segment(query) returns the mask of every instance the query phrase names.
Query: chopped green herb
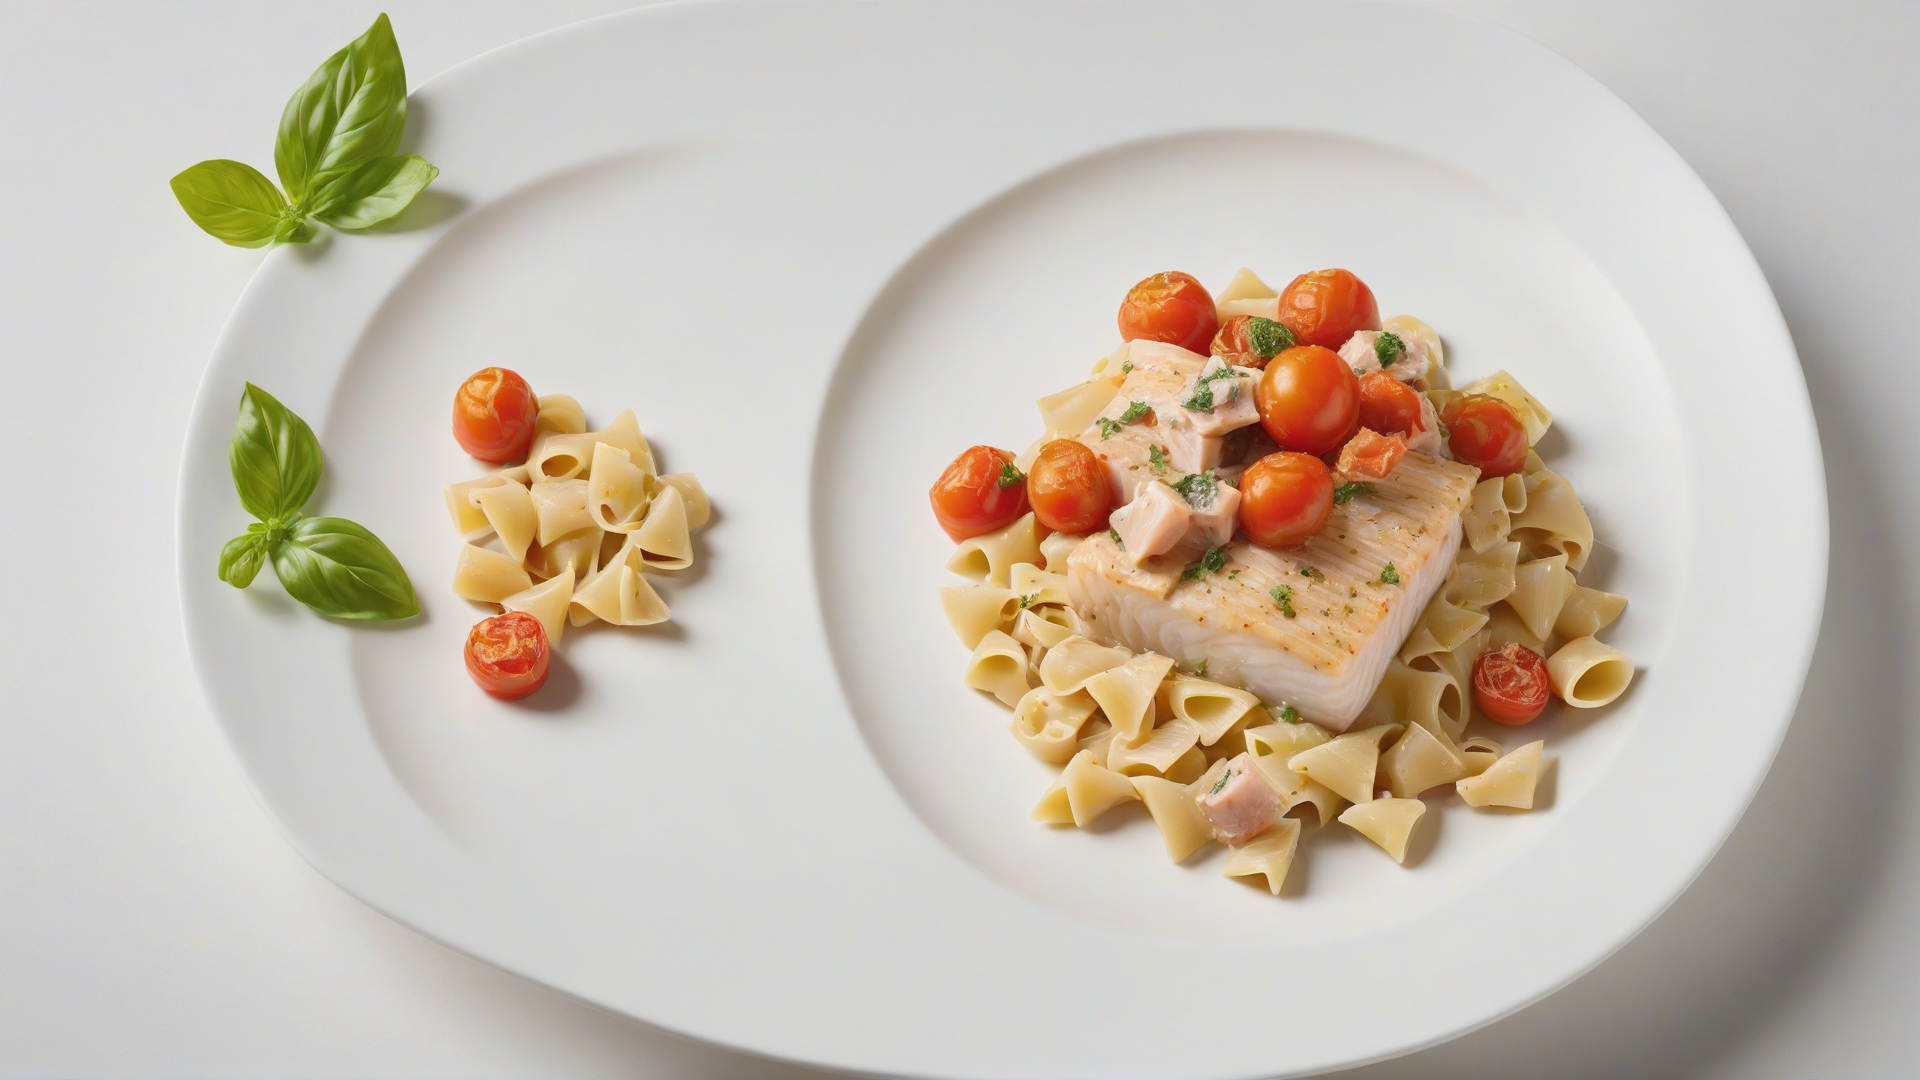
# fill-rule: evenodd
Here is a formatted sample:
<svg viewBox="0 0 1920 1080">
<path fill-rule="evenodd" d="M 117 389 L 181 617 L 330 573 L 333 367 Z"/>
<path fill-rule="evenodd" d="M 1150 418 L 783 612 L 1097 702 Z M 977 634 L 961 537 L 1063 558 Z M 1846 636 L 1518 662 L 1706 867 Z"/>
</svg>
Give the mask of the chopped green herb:
<svg viewBox="0 0 1920 1080">
<path fill-rule="evenodd" d="M 1325 575 L 1318 568 L 1311 566 L 1302 566 L 1299 571 L 1302 576 L 1307 577 L 1320 582 L 1325 582 Z"/>
<path fill-rule="evenodd" d="M 1212 472 L 1188 474 L 1169 485 L 1180 494 L 1192 508 L 1204 511 L 1212 509 L 1218 497 L 1219 480 Z"/>
<path fill-rule="evenodd" d="M 1390 560 L 1379 576 L 1379 581 L 1384 584 L 1391 585 L 1399 585 L 1401 580 L 1393 564 Z"/>
<path fill-rule="evenodd" d="M 1208 793 L 1210 795 L 1218 794 L 1224 787 L 1233 775 L 1231 767 L 1224 769 L 1221 775 L 1210 789 Z"/>
<path fill-rule="evenodd" d="M 1225 567 L 1226 559 L 1223 547 L 1212 547 L 1201 558 L 1187 567 L 1183 572 L 1183 579 L 1194 580 L 1218 572 Z"/>
<path fill-rule="evenodd" d="M 1122 425 L 1116 420 L 1100 417 L 1097 421 L 1102 433 L 1102 439 L 1109 439 L 1121 429 Z"/>
<path fill-rule="evenodd" d="M 1194 675 L 1197 677 L 1205 677 L 1208 669 L 1209 659 L 1204 657 L 1194 668 Z"/>
<path fill-rule="evenodd" d="M 1122 374 L 1130 373 L 1133 368 L 1130 360 L 1128 361 L 1123 361 L 1120 368 Z"/>
<path fill-rule="evenodd" d="M 1118 418 L 1121 424 L 1130 424 L 1140 419 L 1148 413 L 1150 407 L 1146 401 L 1135 400 L 1130 402 L 1129 406 Z"/>
<path fill-rule="evenodd" d="M 1249 318 L 1246 329 L 1249 346 L 1256 355 L 1269 359 L 1285 349 L 1296 346 L 1298 340 L 1289 328 L 1277 321 L 1255 316 Z"/>
<path fill-rule="evenodd" d="M 1300 722 L 1300 715 L 1296 709 L 1289 704 L 1285 704 L 1280 714 L 1280 719 L 1284 722 L 1290 724 L 1296 724 Z"/>
<path fill-rule="evenodd" d="M 1109 528 L 1109 536 L 1116 547 L 1124 548 L 1124 544 L 1116 528 Z"/>
<path fill-rule="evenodd" d="M 1354 481 L 1341 484 L 1335 489 L 1334 500 L 1335 504 L 1344 504 L 1359 496 L 1373 496 L 1377 494 L 1377 487 L 1374 483 L 1361 481 Z"/>
<path fill-rule="evenodd" d="M 1229 401 L 1237 400 L 1239 372 L 1230 365 L 1225 365 L 1199 377 L 1196 382 L 1194 391 L 1188 399 L 1182 402 L 1183 407 L 1190 410 L 1209 413 L 1213 412 L 1216 404 L 1213 383 L 1221 379 L 1236 380 L 1230 389 Z"/>
<path fill-rule="evenodd" d="M 1167 459 L 1162 448 L 1156 445 L 1150 447 L 1149 452 L 1150 463 L 1155 470 L 1164 470 L 1167 466 Z"/>
<path fill-rule="evenodd" d="M 1296 613 L 1292 605 L 1293 591 L 1291 587 L 1283 583 L 1272 588 L 1269 593 L 1278 606 L 1284 616 L 1291 619 L 1296 617 Z"/>
<path fill-rule="evenodd" d="M 1392 332 L 1382 332 L 1374 342 L 1374 352 L 1381 367 L 1389 366 L 1406 353 L 1405 345 L 1402 339 Z"/>
<path fill-rule="evenodd" d="M 1010 487 L 1024 482 L 1026 477 L 1013 463 L 1009 462 L 1003 464 L 998 481 L 998 486 L 1002 488 Z"/>
<path fill-rule="evenodd" d="M 1040 594 L 1038 592 L 1019 597 L 1018 601 L 1018 605 L 1021 610 L 1025 610 L 1030 608 L 1038 602 Z"/>
</svg>

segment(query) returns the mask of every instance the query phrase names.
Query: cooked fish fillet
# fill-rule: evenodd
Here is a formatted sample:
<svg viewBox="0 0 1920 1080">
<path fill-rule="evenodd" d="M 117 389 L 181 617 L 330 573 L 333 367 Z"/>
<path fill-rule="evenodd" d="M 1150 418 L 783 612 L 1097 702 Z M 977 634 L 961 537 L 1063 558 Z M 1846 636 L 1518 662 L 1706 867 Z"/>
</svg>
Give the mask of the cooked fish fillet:
<svg viewBox="0 0 1920 1080">
<path fill-rule="evenodd" d="M 1446 578 L 1461 542 L 1461 519 L 1478 473 L 1472 467 L 1411 451 L 1389 476 L 1375 482 L 1377 491 L 1335 506 L 1326 527 L 1298 548 L 1271 551 L 1239 538 L 1226 546 L 1224 567 L 1183 576 L 1195 555 L 1191 544 L 1137 567 L 1107 534 L 1095 534 L 1068 559 L 1068 596 L 1079 615 L 1107 642 L 1166 655 L 1192 666 L 1205 661 L 1207 677 L 1244 687 L 1269 702 L 1291 704 L 1307 719 L 1341 732 L 1359 715 L 1426 605 Z M 1287 618 L 1272 592 L 1283 585 L 1295 617 Z M 1398 585 L 1381 581 L 1390 562 Z"/>
</svg>

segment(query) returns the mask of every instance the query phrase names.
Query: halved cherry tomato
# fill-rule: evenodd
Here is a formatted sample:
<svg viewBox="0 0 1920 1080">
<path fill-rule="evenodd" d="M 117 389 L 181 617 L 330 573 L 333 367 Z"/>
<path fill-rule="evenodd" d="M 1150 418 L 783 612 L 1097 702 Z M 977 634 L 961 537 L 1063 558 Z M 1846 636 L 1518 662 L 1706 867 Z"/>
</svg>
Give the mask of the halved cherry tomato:
<svg viewBox="0 0 1920 1080">
<path fill-rule="evenodd" d="M 1342 475 L 1359 476 L 1380 479 L 1388 476 L 1404 456 L 1407 450 L 1405 439 L 1398 433 L 1383 435 L 1363 425 L 1359 432 L 1345 444 L 1340 452 L 1336 468 Z"/>
<path fill-rule="evenodd" d="M 457 390 L 453 411 L 453 433 L 462 448 L 473 457 L 492 464 L 513 464 L 524 460 L 536 433 L 538 403 L 529 385 L 519 374 L 505 368 L 489 367 L 475 373 Z"/>
<path fill-rule="evenodd" d="M 1210 347 L 1210 352 L 1236 366 L 1262 369 L 1279 352 L 1298 343 L 1291 331 L 1278 322 L 1247 315 L 1235 315 L 1221 325 Z"/>
<path fill-rule="evenodd" d="M 1336 352 L 1321 346 L 1301 346 L 1283 350 L 1268 363 L 1256 386 L 1255 401 L 1264 429 L 1281 449 L 1319 455 L 1338 449 L 1359 426 L 1359 393 L 1357 377 Z"/>
<path fill-rule="evenodd" d="M 1011 523 L 1028 511 L 1025 477 L 1013 466 L 1014 455 L 1008 451 L 981 445 L 970 448 L 954 459 L 929 491 L 930 501 L 940 526 L 956 541 L 994 531 Z"/>
<path fill-rule="evenodd" d="M 1458 398 L 1448 404 L 1441 417 L 1449 430 L 1449 448 L 1456 459 L 1479 468 L 1483 479 L 1519 473 L 1524 467 L 1528 445 L 1525 428 L 1510 406 L 1496 397 L 1476 394 Z"/>
<path fill-rule="evenodd" d="M 506 700 L 517 700 L 538 691 L 548 678 L 551 658 L 547 636 L 539 620 L 524 612 L 509 611 L 480 621 L 471 629 L 465 648 L 465 661 L 470 676 L 487 694 Z"/>
<path fill-rule="evenodd" d="M 1358 330 L 1379 330 L 1381 325 L 1377 304 L 1370 289 L 1355 275 L 1345 269 L 1326 269 L 1303 274 L 1293 280 L 1280 295 L 1278 319 L 1290 329 L 1302 344 L 1338 349 Z"/>
<path fill-rule="evenodd" d="M 1251 541 L 1267 548 L 1290 547 L 1303 542 L 1324 526 L 1333 508 L 1334 486 L 1330 471 L 1321 459 L 1308 454 L 1283 451 L 1265 456 L 1244 471 L 1239 486 L 1242 497 L 1239 512 L 1240 524 Z"/>
<path fill-rule="evenodd" d="M 1056 439 L 1043 446 L 1027 473 L 1027 496 L 1037 521 L 1051 530 L 1083 536 L 1106 527 L 1112 508 L 1111 482 L 1107 468 L 1088 447 L 1074 439 Z"/>
<path fill-rule="evenodd" d="M 1472 678 L 1476 701 L 1483 712 L 1493 721 L 1512 726 L 1523 725 L 1537 718 L 1548 703 L 1551 685 L 1544 661 L 1538 652 L 1516 642 L 1508 642 L 1481 652 L 1473 665 Z"/>
<path fill-rule="evenodd" d="M 1165 272 L 1143 279 L 1129 291 L 1119 309 L 1118 326 L 1124 340 L 1143 339 L 1170 343 L 1194 352 L 1205 353 L 1217 330 L 1218 320 L 1212 294 L 1195 278 L 1182 272 Z"/>
<path fill-rule="evenodd" d="M 1362 426 L 1384 434 L 1398 433 L 1410 438 L 1421 431 L 1422 410 L 1420 396 L 1413 388 L 1382 371 L 1372 371 L 1358 378 L 1360 400 L 1360 422 Z"/>
</svg>

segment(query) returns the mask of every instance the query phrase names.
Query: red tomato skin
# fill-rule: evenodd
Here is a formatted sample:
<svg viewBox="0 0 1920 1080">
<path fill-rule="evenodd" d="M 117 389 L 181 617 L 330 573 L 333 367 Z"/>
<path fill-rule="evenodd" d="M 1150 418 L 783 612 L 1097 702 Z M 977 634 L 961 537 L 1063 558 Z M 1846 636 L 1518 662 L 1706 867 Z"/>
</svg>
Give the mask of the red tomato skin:
<svg viewBox="0 0 1920 1080">
<path fill-rule="evenodd" d="M 1334 485 L 1330 471 L 1319 458 L 1303 453 L 1283 451 L 1265 456 L 1244 471 L 1239 486 L 1242 497 L 1239 513 L 1241 527 L 1253 543 L 1270 548 L 1295 547 L 1323 528 L 1333 508 Z"/>
<path fill-rule="evenodd" d="M 1008 451 L 978 444 L 961 453 L 943 472 L 929 492 L 930 503 L 941 527 L 956 542 L 1000 529 L 1021 517 L 1029 508 L 1025 483 L 1002 484 L 1003 467 L 1013 463 L 1015 456 Z"/>
<path fill-rule="evenodd" d="M 489 695 L 502 700 L 520 700 L 539 690 L 548 679 L 551 657 L 547 636 L 541 623 L 525 612 L 507 612 L 479 621 L 471 630 L 465 648 L 466 668 L 476 684 Z"/>
<path fill-rule="evenodd" d="M 1326 269 L 1303 274 L 1295 278 L 1280 295 L 1278 320 L 1292 330 L 1300 344 L 1337 349 L 1359 330 L 1379 330 L 1381 325 L 1377 303 L 1371 290 L 1356 276 L 1344 269 Z"/>
<path fill-rule="evenodd" d="M 1118 327 L 1124 340 L 1151 340 L 1169 343 L 1205 355 L 1218 329 L 1218 316 L 1211 294 L 1195 277 L 1181 272 L 1165 272 L 1145 278 L 1130 289 L 1118 310 Z"/>
<path fill-rule="evenodd" d="M 1246 315 L 1235 315 L 1221 324 L 1209 347 L 1210 354 L 1219 357 L 1236 366 L 1258 369 L 1264 369 L 1271 358 L 1262 356 L 1254 350 L 1248 334 L 1251 317 Z"/>
<path fill-rule="evenodd" d="M 1516 474 L 1524 468 L 1528 446 L 1525 428 L 1510 406 L 1492 395 L 1469 395 L 1450 402 L 1441 417 L 1449 430 L 1449 448 L 1456 459 L 1479 468 L 1483 479 Z"/>
<path fill-rule="evenodd" d="M 1107 467 L 1088 447 L 1074 439 L 1056 439 L 1044 445 L 1029 469 L 1027 479 L 1027 498 L 1037 521 L 1050 530 L 1076 535 L 1085 535 L 1107 527 L 1112 508 L 1111 481 Z"/>
<path fill-rule="evenodd" d="M 1483 651 L 1475 660 L 1472 676 L 1476 702 L 1489 719 L 1505 725 L 1518 726 L 1529 723 L 1542 713 L 1550 697 L 1551 683 L 1543 660 L 1539 653 L 1517 642 L 1509 642 Z"/>
<path fill-rule="evenodd" d="M 1315 455 L 1337 451 L 1359 427 L 1360 396 L 1357 378 L 1337 353 L 1322 346 L 1298 346 L 1281 351 L 1267 364 L 1254 393 L 1263 428 L 1281 449 Z"/>
<path fill-rule="evenodd" d="M 471 456 L 491 464 L 514 464 L 525 460 L 537 430 L 538 402 L 526 380 L 512 370 L 490 366 L 475 373 L 457 391 L 453 409 L 453 433 L 462 448 Z"/>
<path fill-rule="evenodd" d="M 1422 411 L 1418 392 L 1384 372 L 1372 371 L 1358 378 L 1360 400 L 1359 419 L 1361 426 L 1383 434 L 1399 433 L 1410 438 L 1421 431 Z"/>
</svg>

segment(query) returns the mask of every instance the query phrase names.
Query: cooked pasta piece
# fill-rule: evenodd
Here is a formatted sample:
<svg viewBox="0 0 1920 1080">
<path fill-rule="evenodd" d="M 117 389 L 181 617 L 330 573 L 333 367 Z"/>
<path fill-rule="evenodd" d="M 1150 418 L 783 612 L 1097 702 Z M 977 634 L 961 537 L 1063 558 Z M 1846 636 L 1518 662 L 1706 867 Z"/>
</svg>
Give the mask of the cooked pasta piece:
<svg viewBox="0 0 1920 1080">
<path fill-rule="evenodd" d="M 614 556 L 605 560 L 593 576 L 579 586 L 569 607 L 569 619 L 575 625 L 582 625 L 596 618 L 614 625 L 629 626 L 644 626 L 666 621 L 670 616 L 670 610 L 642 574 L 639 551 L 629 538 Z"/>
<path fill-rule="evenodd" d="M 628 451 L 631 461 L 645 470 L 651 475 L 656 472 L 650 447 L 642 433 L 633 409 L 625 409 L 606 428 L 592 434 L 595 440 Z"/>
<path fill-rule="evenodd" d="M 526 562 L 531 572 L 542 578 L 556 577 L 565 572 L 571 573 L 575 583 L 583 581 L 596 569 L 602 533 L 597 529 L 590 527 L 555 539 L 552 543 L 539 545 L 530 551 Z"/>
<path fill-rule="evenodd" d="M 1634 673 L 1632 661 L 1625 653 L 1589 636 L 1569 641 L 1547 658 L 1546 667 L 1555 690 L 1567 705 L 1577 708 L 1594 708 L 1609 704 L 1619 698 L 1629 686 Z"/>
<path fill-rule="evenodd" d="M 498 484 L 477 488 L 468 497 L 483 514 L 509 556 L 522 563 L 537 531 L 537 516 L 529 491 L 524 485 L 505 480 Z"/>
<path fill-rule="evenodd" d="M 598 444 L 597 433 L 588 432 L 563 434 L 544 430 L 535 439 L 529 452 L 527 464 L 533 482 L 548 482 L 564 480 L 583 479 L 591 464 L 594 448 Z"/>
<path fill-rule="evenodd" d="M 1078 749 L 1093 752 L 1097 761 L 1106 761 L 1109 743 L 1116 735 L 1114 728 L 1097 714 L 1082 729 L 1077 744 Z"/>
<path fill-rule="evenodd" d="M 1570 483 L 1557 473 L 1547 470 L 1528 478 L 1527 508 L 1512 516 L 1509 538 L 1522 542 L 1533 555 L 1562 554 L 1571 570 L 1578 571 L 1585 566 L 1594 543 L 1594 531 L 1589 517 Z"/>
<path fill-rule="evenodd" d="M 472 493 L 480 489 L 510 482 L 502 473 L 492 473 L 475 479 L 446 485 L 444 495 L 448 511 L 456 531 L 464 536 L 489 527 L 489 523 L 480 507 L 471 498 Z"/>
<path fill-rule="evenodd" d="M 1029 609 L 1019 612 L 1014 622 L 1013 637 L 1040 655 L 1075 635 L 1075 631 L 1061 621 L 1057 621 L 1042 611 Z"/>
<path fill-rule="evenodd" d="M 1297 849 L 1302 827 L 1297 819 L 1283 817 L 1253 840 L 1232 850 L 1222 866 L 1222 876 L 1234 879 L 1264 878 L 1266 886 L 1272 895 L 1279 896 Z"/>
<path fill-rule="evenodd" d="M 1139 775 L 1130 778 L 1134 788 L 1159 830 L 1170 862 L 1179 863 L 1214 840 L 1211 827 L 1198 809 L 1186 785 L 1159 776 Z"/>
<path fill-rule="evenodd" d="M 1277 298 L 1278 293 L 1270 287 L 1249 268 L 1240 267 L 1224 289 L 1215 294 L 1216 305 L 1242 300 L 1271 300 Z"/>
<path fill-rule="evenodd" d="M 1171 658 L 1149 653 L 1128 658 L 1124 663 L 1090 676 L 1083 685 L 1099 704 L 1103 713 L 1124 739 L 1135 739 L 1156 721 L 1156 694 L 1173 665 Z"/>
<path fill-rule="evenodd" d="M 531 615 L 541 623 L 550 644 L 557 644 L 560 640 L 566 624 L 568 611 L 573 591 L 574 580 L 571 568 L 567 566 L 560 574 L 503 599 L 501 605 L 505 611 L 519 611 Z"/>
<path fill-rule="evenodd" d="M 1010 590 L 995 586 L 983 585 L 944 587 L 940 589 L 942 604 L 950 624 L 964 645 L 972 649 L 991 631 L 1004 631 L 1011 628 L 1015 616 L 1019 611 L 1019 597 Z"/>
<path fill-rule="evenodd" d="M 1331 737 L 1325 729 L 1309 722 L 1267 724 L 1245 729 L 1245 741 L 1248 752 L 1257 758 L 1271 755 L 1277 757 L 1280 764 L 1285 765 L 1295 753 L 1329 742 Z"/>
<path fill-rule="evenodd" d="M 1039 542 L 1033 515 L 1028 513 L 1002 529 L 961 541 L 947 564 L 948 570 L 959 575 L 1005 587 L 1009 585 L 1011 566 L 1022 562 L 1033 563 L 1040 559 Z"/>
<path fill-rule="evenodd" d="M 1274 319 L 1278 316 L 1278 298 L 1264 298 L 1250 297 L 1241 299 L 1218 302 L 1216 306 L 1217 315 L 1222 321 L 1238 315 L 1246 315 Z"/>
<path fill-rule="evenodd" d="M 686 505 L 687 524 L 690 530 L 697 531 L 704 527 L 711 520 L 711 502 L 694 473 L 674 473 L 657 477 L 659 485 L 678 489 Z"/>
<path fill-rule="evenodd" d="M 1042 568 L 1057 573 L 1064 573 L 1068 558 L 1087 537 L 1059 532 L 1051 532 L 1039 545 L 1042 557 Z"/>
<path fill-rule="evenodd" d="M 1200 747 L 1196 746 L 1186 751 L 1163 775 L 1168 779 L 1184 784 L 1192 784 L 1202 776 L 1210 764 Z"/>
<path fill-rule="evenodd" d="M 1293 771 L 1301 773 L 1353 803 L 1364 803 L 1374 799 L 1374 785 L 1382 741 L 1400 732 L 1399 725 L 1382 725 L 1344 734 L 1324 744 L 1296 753 L 1288 764 Z"/>
<path fill-rule="evenodd" d="M 1316 827 L 1323 826 L 1337 814 L 1346 801 L 1327 787 L 1288 767 L 1287 761 L 1279 754 L 1249 755 L 1253 766 L 1280 797 L 1283 814 L 1291 814 L 1302 807 L 1313 808 Z"/>
<path fill-rule="evenodd" d="M 1127 650 L 1102 645 L 1090 639 L 1076 635 L 1049 649 L 1041 665 L 1040 677 L 1047 687 L 1057 693 L 1070 693 L 1082 689 L 1093 676 L 1124 664 L 1132 656 Z"/>
<path fill-rule="evenodd" d="M 1465 740 L 1459 746 L 1467 776 L 1477 776 L 1483 773 L 1505 753 L 1497 741 L 1484 737 L 1476 737 Z"/>
<path fill-rule="evenodd" d="M 1124 738 L 1118 731 L 1108 745 L 1106 768 L 1125 775 L 1138 775 L 1149 772 L 1164 776 L 1198 741 L 1198 728 L 1192 721 L 1174 718 L 1132 740 Z"/>
<path fill-rule="evenodd" d="M 1541 767 L 1541 752 L 1545 743 L 1537 740 L 1520 747 L 1496 761 L 1482 773 L 1457 781 L 1456 788 L 1463 802 L 1475 808 L 1496 807 L 1531 810 Z"/>
<path fill-rule="evenodd" d="M 587 429 L 584 411 L 576 399 L 564 394 L 540 395 L 537 400 L 538 409 L 535 427 L 541 431 L 548 431 L 564 434 L 584 433 Z"/>
<path fill-rule="evenodd" d="M 1415 659 L 1424 666 L 1419 668 L 1396 661 L 1390 663 L 1375 694 L 1361 714 L 1361 721 L 1369 725 L 1390 724 L 1417 724 L 1449 738 L 1459 738 L 1470 717 L 1462 677 L 1451 671 L 1457 651 L 1426 654 Z M 1459 647 L 1477 652 L 1472 638 Z"/>
<path fill-rule="evenodd" d="M 1509 373 L 1503 370 L 1471 383 L 1462 390 L 1467 394 L 1484 394 L 1496 397 L 1511 407 L 1526 430 L 1529 447 L 1536 444 L 1552 424 L 1552 414 Z"/>
<path fill-rule="evenodd" d="M 639 529 L 647 513 L 652 491 L 649 474 L 631 461 L 628 451 L 601 442 L 594 445 L 586 498 L 587 506 L 596 526 L 609 532 L 628 533 Z"/>
<path fill-rule="evenodd" d="M 1078 733 L 1096 708 L 1092 698 L 1083 692 L 1070 695 L 1057 695 L 1043 688 L 1034 688 L 1021 697 L 1016 705 L 1010 729 L 1017 741 L 1039 760 L 1063 765 L 1077 753 Z"/>
<path fill-rule="evenodd" d="M 587 528 L 598 528 L 587 507 L 588 481 L 570 479 L 559 481 L 538 481 L 528 487 L 538 520 L 538 542 L 543 546 Z"/>
<path fill-rule="evenodd" d="M 1511 516 L 1501 497 L 1502 485 L 1500 478 L 1481 480 L 1475 487 L 1469 507 L 1462 515 L 1463 532 L 1472 551 L 1478 553 L 1487 551 L 1507 541 L 1511 525 Z"/>
<path fill-rule="evenodd" d="M 1593 636 L 1616 620 L 1623 613 L 1627 602 L 1624 596 L 1585 587 L 1576 584 L 1555 621 L 1554 630 L 1561 638 L 1570 639 Z"/>
<path fill-rule="evenodd" d="M 1516 586 L 1516 573 L 1521 546 L 1516 540 L 1498 544 L 1471 558 L 1463 558 L 1457 563 L 1441 595 L 1453 603 L 1484 608 L 1509 597 Z"/>
<path fill-rule="evenodd" d="M 1417 724 L 1408 727 L 1402 736 L 1381 756 L 1379 768 L 1388 788 L 1397 799 L 1412 799 L 1432 788 L 1453 783 L 1467 775 L 1466 761 L 1447 736 Z"/>
<path fill-rule="evenodd" d="M 1015 563 L 1010 570 L 1010 588 L 1022 597 L 1025 606 L 1046 605 L 1067 606 L 1069 602 L 1066 591 L 1067 577 L 1063 574 L 1048 572 L 1031 563 Z"/>
<path fill-rule="evenodd" d="M 1534 635 L 1522 618 L 1503 602 L 1490 610 L 1488 626 L 1478 637 L 1482 649 L 1510 642 L 1518 643 L 1545 655 L 1545 640 Z"/>
<path fill-rule="evenodd" d="M 1074 756 L 1053 786 L 1045 793 L 1031 815 L 1034 820 L 1051 824 L 1068 824 L 1084 827 L 1119 803 L 1140 799 L 1130 779 L 1113 772 L 1098 763 L 1090 752 L 1082 751 Z"/>
<path fill-rule="evenodd" d="M 1010 707 L 1016 706 L 1029 689 L 1027 655 L 1019 643 L 1002 631 L 994 630 L 988 632 L 976 646 L 969 661 L 964 681 L 966 686 L 992 694 Z M 1065 690 L 1056 690 L 1057 693 L 1070 693 L 1080 688 L 1075 686 Z"/>
<path fill-rule="evenodd" d="M 490 549 L 468 544 L 463 546 L 456 563 L 453 592 L 466 599 L 490 603 L 497 603 L 530 587 L 533 582 L 519 560 Z"/>
<path fill-rule="evenodd" d="M 1479 632 L 1489 618 L 1483 611 L 1461 605 L 1448 598 L 1444 591 L 1430 602 L 1400 651 L 1399 657 L 1404 663 L 1420 656 L 1438 652 L 1450 652 Z"/>
<path fill-rule="evenodd" d="M 642 564 L 649 568 L 664 570 L 681 570 L 692 566 L 693 558 L 688 520 L 684 500 L 678 488 L 662 487 L 647 510 L 645 521 L 632 532 L 633 546 L 639 551 Z"/>
<path fill-rule="evenodd" d="M 1039 399 L 1038 404 L 1044 431 L 1051 437 L 1072 437 L 1091 425 L 1117 394 L 1121 383 L 1120 378 L 1101 376 Z"/>
<path fill-rule="evenodd" d="M 1518 565 L 1515 571 L 1515 587 L 1504 602 L 1521 620 L 1530 636 L 1543 642 L 1550 636 L 1561 609 L 1574 588 L 1574 578 L 1567 568 L 1567 557 L 1562 554 Z"/>
<path fill-rule="evenodd" d="M 1165 687 L 1168 706 L 1174 716 L 1192 720 L 1197 726 L 1202 746 L 1214 746 L 1260 707 L 1259 699 L 1247 691 L 1188 675 L 1174 674 Z M 1263 712 L 1259 719 L 1266 720 Z"/>
<path fill-rule="evenodd" d="M 1375 843 L 1398 863 L 1404 864 L 1408 845 L 1419 822 L 1426 812 L 1426 803 L 1416 798 L 1382 798 L 1350 807 L 1339 815 L 1339 820 Z"/>
</svg>

